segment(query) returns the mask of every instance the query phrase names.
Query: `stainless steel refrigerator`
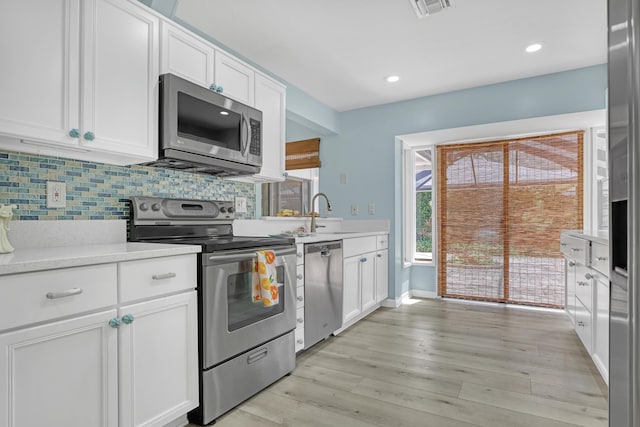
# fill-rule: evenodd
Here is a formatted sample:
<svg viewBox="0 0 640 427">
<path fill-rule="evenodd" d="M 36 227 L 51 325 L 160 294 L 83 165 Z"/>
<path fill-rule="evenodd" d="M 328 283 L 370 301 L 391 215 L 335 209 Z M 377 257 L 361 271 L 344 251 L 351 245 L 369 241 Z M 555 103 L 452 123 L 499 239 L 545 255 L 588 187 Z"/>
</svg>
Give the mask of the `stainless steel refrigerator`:
<svg viewBox="0 0 640 427">
<path fill-rule="evenodd" d="M 608 13 L 609 38 L 608 85 L 610 200 L 610 239 L 611 279 L 610 320 L 609 422 L 610 427 L 635 427 L 640 425 L 640 296 L 638 283 L 640 279 L 640 177 L 640 0 L 609 0 Z"/>
</svg>

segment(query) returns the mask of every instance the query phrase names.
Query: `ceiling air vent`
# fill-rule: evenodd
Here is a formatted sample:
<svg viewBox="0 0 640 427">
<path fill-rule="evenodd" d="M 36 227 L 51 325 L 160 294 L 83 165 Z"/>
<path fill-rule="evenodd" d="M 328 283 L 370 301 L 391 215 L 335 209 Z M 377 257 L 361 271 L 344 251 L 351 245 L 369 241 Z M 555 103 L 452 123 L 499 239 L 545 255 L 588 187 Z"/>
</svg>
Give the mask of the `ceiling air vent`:
<svg viewBox="0 0 640 427">
<path fill-rule="evenodd" d="M 448 7 L 450 7 L 450 0 L 409 0 L 411 3 L 415 11 L 418 18 L 423 18 L 428 15 L 439 12 Z"/>
</svg>

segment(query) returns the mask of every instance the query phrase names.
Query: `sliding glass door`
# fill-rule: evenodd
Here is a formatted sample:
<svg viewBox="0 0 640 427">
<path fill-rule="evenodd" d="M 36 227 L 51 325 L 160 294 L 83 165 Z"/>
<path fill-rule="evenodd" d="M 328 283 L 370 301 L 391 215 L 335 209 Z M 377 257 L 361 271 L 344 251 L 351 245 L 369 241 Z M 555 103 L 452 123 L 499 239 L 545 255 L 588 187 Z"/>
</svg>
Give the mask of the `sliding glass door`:
<svg viewBox="0 0 640 427">
<path fill-rule="evenodd" d="M 439 234 L 438 279 L 439 294 L 444 296 L 555 307 L 563 307 L 564 301 L 563 259 L 559 249 L 560 231 L 564 229 L 582 229 L 583 147 L 583 131 L 500 141 L 438 146 L 438 207 L 440 230 Z"/>
</svg>

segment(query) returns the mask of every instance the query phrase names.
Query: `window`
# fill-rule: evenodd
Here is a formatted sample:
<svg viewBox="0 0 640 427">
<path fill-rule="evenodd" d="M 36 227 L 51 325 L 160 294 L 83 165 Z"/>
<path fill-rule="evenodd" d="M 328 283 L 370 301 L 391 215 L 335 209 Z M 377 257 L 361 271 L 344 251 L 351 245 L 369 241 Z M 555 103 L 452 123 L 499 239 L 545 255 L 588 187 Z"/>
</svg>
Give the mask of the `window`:
<svg viewBox="0 0 640 427">
<path fill-rule="evenodd" d="M 262 209 L 263 215 L 271 216 L 275 216 L 280 212 L 285 212 L 290 211 L 292 215 L 307 215 L 310 211 L 310 200 L 312 196 L 313 188 L 313 184 L 312 180 L 295 177 L 288 177 L 284 182 L 276 183 L 262 184 Z M 297 214 L 292 213 L 297 211 Z"/>
<path fill-rule="evenodd" d="M 404 192 L 405 200 L 404 243 L 404 258 L 407 263 L 433 262 L 434 244 L 434 217 L 433 177 L 433 146 L 405 149 L 404 158 Z"/>
</svg>

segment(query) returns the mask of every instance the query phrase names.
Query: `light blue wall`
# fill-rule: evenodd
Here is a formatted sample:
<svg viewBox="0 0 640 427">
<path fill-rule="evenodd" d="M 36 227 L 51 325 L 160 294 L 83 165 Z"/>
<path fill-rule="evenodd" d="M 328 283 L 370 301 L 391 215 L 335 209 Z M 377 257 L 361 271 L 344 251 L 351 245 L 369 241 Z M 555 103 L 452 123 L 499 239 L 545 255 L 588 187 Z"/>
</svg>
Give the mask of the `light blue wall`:
<svg viewBox="0 0 640 427">
<path fill-rule="evenodd" d="M 396 135 L 583 111 L 605 108 L 606 65 L 599 65 L 581 69 L 496 84 L 390 104 L 349 111 L 341 114 L 341 131 L 339 135 L 324 137 L 321 151 L 320 188 L 331 197 L 336 216 L 352 219 L 391 219 L 392 231 L 390 253 L 394 255 L 390 267 L 390 294 L 398 297 L 408 290 L 406 277 L 411 274 L 402 268 L 401 251 L 401 146 L 395 139 Z M 435 282 L 431 268 L 421 267 L 413 277 L 423 276 L 420 286 L 429 289 Z M 367 206 L 370 202 L 376 204 L 376 215 L 367 215 Z M 351 216 L 352 204 L 359 206 L 359 215 Z M 347 173 L 347 184 L 340 184 L 340 173 Z"/>
</svg>

